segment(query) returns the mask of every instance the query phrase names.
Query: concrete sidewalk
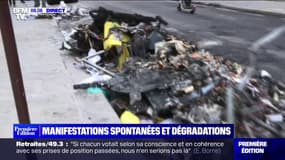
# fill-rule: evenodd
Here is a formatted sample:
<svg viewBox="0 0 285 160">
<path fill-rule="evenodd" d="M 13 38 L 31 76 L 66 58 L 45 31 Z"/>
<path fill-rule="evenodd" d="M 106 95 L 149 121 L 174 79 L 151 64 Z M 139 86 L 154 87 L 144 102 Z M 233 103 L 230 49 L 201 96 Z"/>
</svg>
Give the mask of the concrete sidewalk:
<svg viewBox="0 0 285 160">
<path fill-rule="evenodd" d="M 204 4 L 213 6 L 225 8 L 238 10 L 243 11 L 260 14 L 268 14 L 276 16 L 285 16 L 285 1 L 272 1 L 274 0 L 268 1 L 258 1 L 254 0 L 242 1 L 230 0 L 226 1 L 212 0 L 197 0 L 193 2 L 195 2 L 200 4 Z"/>
<path fill-rule="evenodd" d="M 74 91 L 72 85 L 89 76 L 87 74 L 73 66 L 74 59 L 66 52 L 59 50 L 63 38 L 54 21 L 47 19 L 41 19 L 37 20 L 33 19 L 26 21 L 17 21 L 13 14 L 13 24 L 22 71 L 29 109 L 32 123 L 119 123 L 119 119 L 109 104 L 103 94 L 88 95 L 85 91 Z M 14 101 L 3 46 L 2 40 L 0 37 L 0 107 L 0 125 L 1 127 L 0 138 L 7 138 L 12 137 L 12 129 L 13 123 L 18 123 Z M 16 7 L 21 7 L 20 4 Z"/>
</svg>

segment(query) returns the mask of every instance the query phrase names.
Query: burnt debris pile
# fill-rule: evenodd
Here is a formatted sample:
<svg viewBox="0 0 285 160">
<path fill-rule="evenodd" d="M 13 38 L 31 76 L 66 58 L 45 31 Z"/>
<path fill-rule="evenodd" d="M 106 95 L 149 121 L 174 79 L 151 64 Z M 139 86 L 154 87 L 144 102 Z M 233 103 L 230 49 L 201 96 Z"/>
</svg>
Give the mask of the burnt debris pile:
<svg viewBox="0 0 285 160">
<path fill-rule="evenodd" d="M 89 11 L 90 23 L 79 24 L 69 32 L 63 32 L 65 37 L 63 47 L 68 50 L 77 53 L 77 66 L 89 73 L 91 77 L 73 85 L 74 89 L 92 89 L 104 93 L 123 122 L 130 123 L 236 123 L 236 137 L 285 137 L 284 117 L 285 113 L 285 84 L 273 78 L 267 71 L 251 68 L 251 74 L 247 73 L 249 67 L 241 65 L 219 56 L 215 56 L 199 48 L 195 42 L 191 42 L 181 39 L 165 30 L 163 26 L 168 24 L 162 17 L 151 17 L 135 14 L 120 13 L 101 8 Z"/>
</svg>

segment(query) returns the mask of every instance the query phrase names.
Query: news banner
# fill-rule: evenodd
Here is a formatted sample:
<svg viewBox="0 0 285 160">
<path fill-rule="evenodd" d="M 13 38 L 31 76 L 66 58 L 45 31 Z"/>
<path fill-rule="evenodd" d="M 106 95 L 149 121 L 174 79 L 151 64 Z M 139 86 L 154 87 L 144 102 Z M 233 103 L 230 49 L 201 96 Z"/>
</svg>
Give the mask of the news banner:
<svg viewBox="0 0 285 160">
<path fill-rule="evenodd" d="M 142 160 L 155 160 L 159 159 L 168 160 L 225 160 L 268 160 L 281 160 L 285 159 L 285 139 L 264 139 L 234 138 L 234 125 L 230 124 L 14 124 L 13 129 L 13 139 L 2 139 L 0 144 L 1 152 L 1 156 L 6 157 L 5 159 L 22 160 L 92 160 L 96 159 L 109 160 L 113 159 L 120 160 L 129 160 L 133 159 Z"/>
</svg>

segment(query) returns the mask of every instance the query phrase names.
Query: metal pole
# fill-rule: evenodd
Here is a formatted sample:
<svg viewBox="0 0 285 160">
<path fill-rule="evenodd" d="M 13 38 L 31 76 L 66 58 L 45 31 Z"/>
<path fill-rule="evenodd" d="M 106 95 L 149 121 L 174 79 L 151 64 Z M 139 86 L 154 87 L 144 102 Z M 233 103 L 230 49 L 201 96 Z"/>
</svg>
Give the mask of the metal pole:
<svg viewBox="0 0 285 160">
<path fill-rule="evenodd" d="M 27 124 L 31 122 L 30 121 L 27 103 L 25 95 L 24 85 L 23 83 L 20 65 L 18 55 L 15 38 L 13 28 L 10 12 L 8 2 L 8 0 L 0 0 L 0 26 L 3 43 L 7 61 L 10 78 L 11 83 L 13 91 L 17 112 L 19 123 L 23 123 Z"/>
<path fill-rule="evenodd" d="M 83 60 L 83 61 L 85 64 L 95 68 L 104 72 L 110 75 L 111 76 L 115 76 L 115 73 L 112 72 L 106 69 L 95 64 L 90 63 L 88 60 L 84 59 Z"/>
</svg>

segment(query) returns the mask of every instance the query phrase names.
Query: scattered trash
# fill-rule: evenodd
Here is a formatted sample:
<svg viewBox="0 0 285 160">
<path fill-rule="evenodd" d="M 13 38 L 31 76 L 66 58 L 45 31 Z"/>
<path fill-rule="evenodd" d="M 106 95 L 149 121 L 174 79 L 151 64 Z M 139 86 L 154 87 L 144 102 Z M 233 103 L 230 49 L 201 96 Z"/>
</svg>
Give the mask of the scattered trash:
<svg viewBox="0 0 285 160">
<path fill-rule="evenodd" d="M 102 89 L 95 87 L 97 88 L 90 87 L 92 88 L 88 88 L 87 91 L 87 93 L 94 94 L 100 94 L 98 93 L 104 94 L 104 91 Z"/>
<path fill-rule="evenodd" d="M 88 92 L 95 93 L 103 91 L 110 95 L 111 104 L 123 123 L 236 123 L 235 136 L 240 137 L 285 137 L 285 125 L 284 121 L 285 111 L 285 83 L 275 80 L 268 71 L 254 69 L 254 58 L 249 58 L 253 63 L 248 66 L 244 66 L 221 57 L 213 55 L 203 49 L 212 46 L 221 46 L 222 42 L 214 41 L 189 42 L 168 33 L 161 25 L 167 25 L 167 22 L 160 17 L 148 17 L 136 14 L 118 13 L 100 7 L 96 10 L 92 10 L 88 13 L 92 19 L 89 24 L 80 24 L 69 32 L 63 32 L 65 37 L 64 45 L 65 49 L 78 53 L 78 61 L 84 70 L 91 74 L 91 77 L 73 86 L 74 89 L 88 89 Z M 268 38 L 253 45 L 252 50 L 256 51 L 264 41 L 268 44 Z"/>
<path fill-rule="evenodd" d="M 271 79 L 273 77 L 269 74 L 271 73 L 266 72 L 268 71 L 262 70 L 261 71 L 261 76 L 262 78 L 266 78 Z"/>
<path fill-rule="evenodd" d="M 270 122 L 283 122 L 283 118 L 282 114 L 274 114 L 272 115 L 266 115 L 267 120 Z"/>
<path fill-rule="evenodd" d="M 120 117 L 121 122 L 127 124 L 139 124 L 140 122 L 140 120 L 136 115 L 129 111 L 124 111 Z"/>
</svg>

